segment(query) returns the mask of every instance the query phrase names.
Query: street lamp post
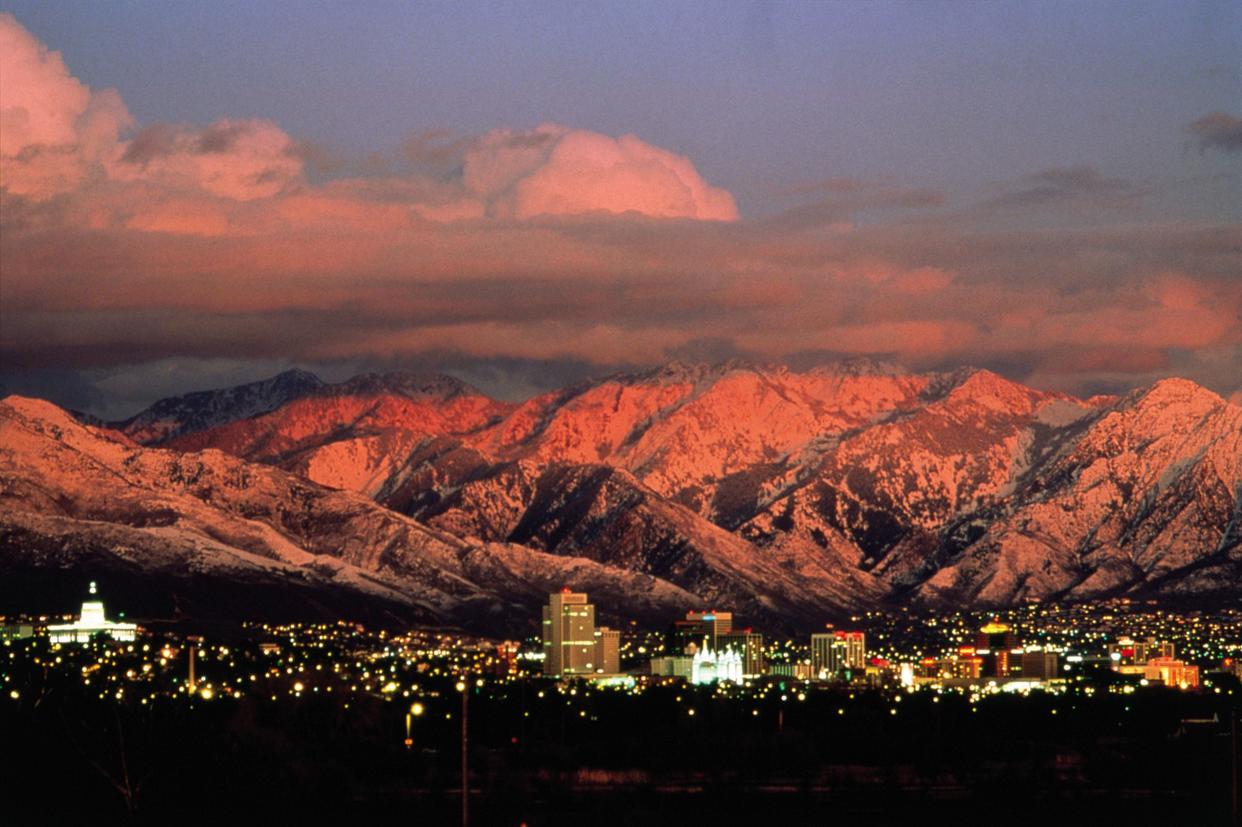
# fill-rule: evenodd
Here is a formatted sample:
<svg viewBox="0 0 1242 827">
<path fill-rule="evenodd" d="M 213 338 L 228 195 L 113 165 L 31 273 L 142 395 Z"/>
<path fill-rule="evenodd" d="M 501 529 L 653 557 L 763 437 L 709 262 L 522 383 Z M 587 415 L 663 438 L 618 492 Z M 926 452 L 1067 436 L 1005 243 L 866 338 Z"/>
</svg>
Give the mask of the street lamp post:
<svg viewBox="0 0 1242 827">
<path fill-rule="evenodd" d="M 468 683 L 464 677 L 456 683 L 456 689 L 461 693 L 462 701 L 461 726 L 461 821 L 462 827 L 468 827 L 468 799 L 469 791 L 468 760 Z"/>
<path fill-rule="evenodd" d="M 412 732 L 411 730 L 412 718 L 422 716 L 424 709 L 423 704 L 419 702 L 415 702 L 411 706 L 405 717 L 405 737 L 404 744 L 407 749 L 411 749 L 413 746 Z"/>
</svg>

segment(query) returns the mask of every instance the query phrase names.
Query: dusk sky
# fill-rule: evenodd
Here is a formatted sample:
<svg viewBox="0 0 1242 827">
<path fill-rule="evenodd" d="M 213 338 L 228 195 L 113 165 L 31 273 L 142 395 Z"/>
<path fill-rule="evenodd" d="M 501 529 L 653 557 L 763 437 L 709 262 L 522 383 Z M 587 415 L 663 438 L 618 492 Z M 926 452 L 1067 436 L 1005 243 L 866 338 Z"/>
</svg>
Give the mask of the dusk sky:
<svg viewBox="0 0 1242 827">
<path fill-rule="evenodd" d="M 787 361 L 799 366 L 861 354 L 919 369 L 985 366 L 1033 386 L 1082 394 L 1120 391 L 1175 374 L 1242 401 L 1242 6 L 1236 2 L 423 4 L 397 3 L 0 3 L 0 387 L 108 416 L 128 415 L 159 396 L 260 378 L 296 364 L 337 379 L 367 368 L 445 369 L 499 396 L 517 398 L 584 376 L 674 359 Z"/>
</svg>

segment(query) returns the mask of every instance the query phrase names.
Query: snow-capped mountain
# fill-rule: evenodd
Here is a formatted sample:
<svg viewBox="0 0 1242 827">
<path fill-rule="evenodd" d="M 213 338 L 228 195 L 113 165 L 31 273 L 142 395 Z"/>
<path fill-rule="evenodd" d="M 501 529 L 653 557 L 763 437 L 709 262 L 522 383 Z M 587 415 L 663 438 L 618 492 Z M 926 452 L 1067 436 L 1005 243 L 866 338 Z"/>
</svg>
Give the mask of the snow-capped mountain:
<svg viewBox="0 0 1242 827">
<path fill-rule="evenodd" d="M 441 375 L 425 376 L 398 372 L 385 374 L 365 374 L 336 385 L 327 385 L 270 413 L 187 434 L 168 443 L 168 447 L 190 451 L 210 446 L 244 458 L 277 465 L 325 485 L 353 490 L 374 496 L 397 474 L 406 456 L 432 437 L 467 435 L 500 421 L 513 406 L 488 398 L 458 379 Z"/>
<path fill-rule="evenodd" d="M 495 628 L 531 613 L 537 601 L 563 586 L 588 589 L 641 618 L 666 619 L 700 599 L 657 578 L 581 559 L 559 557 L 512 544 L 464 541 L 383 508 L 360 494 L 326 488 L 269 466 L 244 462 L 218 451 L 187 453 L 137 447 L 110 431 L 83 426 L 51 403 L 11 396 L 0 403 L 0 566 L 11 586 L 47 570 L 102 570 L 113 579 L 155 578 L 165 588 L 190 592 L 209 579 L 217 593 L 275 587 L 312 593 L 306 600 L 323 602 L 327 594 L 403 607 L 406 617 Z"/>
<path fill-rule="evenodd" d="M 1124 592 L 1135 587 L 1172 594 L 1242 594 L 1242 410 L 1192 382 L 1172 378 L 1132 393 L 1091 417 L 1076 433 L 1018 479 L 1015 494 L 1001 503 L 995 520 L 975 523 L 961 540 L 947 543 L 947 550 L 965 546 L 919 587 L 924 594 L 944 599 L 1002 603 L 1026 596 L 1083 598 Z"/>
<path fill-rule="evenodd" d="M 322 387 L 323 383 L 315 374 L 294 368 L 268 379 L 228 388 L 195 392 L 161 400 L 131 418 L 109 424 L 136 442 L 149 445 L 158 444 L 186 433 L 202 430 L 271 411 L 292 400 L 306 395 Z M 96 421 L 84 420 L 86 424 L 95 425 Z"/>
<path fill-rule="evenodd" d="M 1079 399 L 1030 389 L 985 370 L 911 374 L 890 366 L 859 360 L 802 371 L 775 365 L 674 365 L 572 386 L 516 405 L 498 402 L 453 379 L 373 375 L 318 389 L 264 414 L 184 434 L 165 447 L 224 460 L 214 447 L 293 484 L 341 489 L 366 496 L 353 500 L 472 548 L 504 548 L 546 567 L 588 565 L 648 578 L 704 605 L 733 605 L 739 612 L 812 627 L 835 612 L 893 601 L 993 605 L 1032 599 L 1075 599 L 1117 594 L 1214 595 L 1236 598 L 1242 590 L 1242 409 L 1190 382 L 1170 379 L 1122 398 Z M 339 546 L 344 559 L 374 538 L 350 539 L 348 524 L 322 541 L 308 516 L 298 543 Z M 529 596 L 530 569 L 525 575 L 470 581 L 499 600 L 513 591 Z"/>
<path fill-rule="evenodd" d="M 641 571 L 683 566 L 679 585 L 695 591 L 693 554 L 683 562 L 668 547 L 695 548 L 720 528 L 785 566 L 826 572 L 809 591 L 836 605 L 898 595 L 931 601 L 1003 602 L 1148 589 L 1183 590 L 1192 565 L 1214 573 L 1232 552 L 1212 551 L 1238 529 L 1227 506 L 1238 502 L 1238 470 L 1223 460 L 1236 445 L 1239 409 L 1189 382 L 1172 385 L 1194 389 L 1160 407 L 1163 417 L 1195 418 L 1202 443 L 1184 443 L 1180 452 L 1161 448 L 1166 418 L 1123 416 L 1138 397 L 1078 399 L 1022 386 L 985 370 L 913 375 L 863 359 L 797 372 L 781 366 L 673 364 L 651 371 L 613 376 L 543 395 L 508 410 L 487 409 L 494 422 L 458 416 L 450 427 L 425 419 L 418 429 L 394 428 L 381 445 L 367 429 L 323 428 L 314 436 L 316 464 L 299 455 L 249 454 L 324 482 L 361 490 L 391 507 L 458 535 L 524 543 L 561 554 L 620 560 Z M 1073 567 L 1055 566 L 1056 574 L 1003 576 L 973 559 L 998 560 L 1019 573 L 1049 565 L 1059 547 L 1098 544 L 1099 527 L 1087 520 L 1065 521 L 1074 537 L 1054 540 L 1046 531 L 1032 540 L 1021 527 L 1052 498 L 1084 506 L 1101 496 L 1072 475 L 1049 476 L 1072 456 L 1088 466 L 1103 449 L 1096 432 L 1119 417 L 1129 424 L 1136 468 L 1169 486 L 1176 479 L 1202 496 L 1202 485 L 1212 485 L 1226 505 L 1198 512 L 1164 541 L 1179 549 L 1158 555 L 1168 570 L 1114 561 L 1142 557 L 1158 513 L 1125 505 L 1134 488 L 1117 488 L 1108 506 L 1127 516 L 1115 544 Z M 197 434 L 197 444 L 233 449 L 222 431 Z M 1119 567 L 1129 575 L 1088 578 L 1084 571 Z M 650 533 L 622 530 L 639 516 Z M 1194 588 L 1208 588 L 1210 576 L 1199 574 Z M 1166 381 L 1146 392 L 1166 396 Z M 675 530 L 692 516 L 694 529 Z"/>
</svg>

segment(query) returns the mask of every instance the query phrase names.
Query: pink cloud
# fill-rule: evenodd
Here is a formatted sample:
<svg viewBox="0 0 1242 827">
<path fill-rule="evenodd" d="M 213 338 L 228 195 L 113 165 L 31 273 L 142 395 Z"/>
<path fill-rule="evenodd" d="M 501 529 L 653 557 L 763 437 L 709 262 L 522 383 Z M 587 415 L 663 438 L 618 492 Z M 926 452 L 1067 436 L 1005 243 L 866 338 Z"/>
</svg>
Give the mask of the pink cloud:
<svg viewBox="0 0 1242 827">
<path fill-rule="evenodd" d="M 120 364 L 165 358 L 400 359 L 447 352 L 475 358 L 566 359 L 605 365 L 649 363 L 701 347 L 774 359 L 809 353 L 891 355 L 917 368 L 959 363 L 1003 364 L 1064 389 L 1183 369 L 1177 353 L 1193 353 L 1189 369 L 1232 391 L 1242 340 L 1242 285 L 1236 274 L 1237 227 L 1132 226 L 1083 231 L 984 232 L 947 221 L 899 225 L 848 225 L 797 215 L 743 222 L 729 193 L 706 183 L 690 160 L 631 136 L 613 137 L 551 124 L 410 148 L 443 166 L 442 175 L 342 179 L 314 185 L 302 176 L 307 150 L 270 121 L 224 119 L 203 128 L 158 124 L 131 135 L 119 95 L 89 90 L 9 16 L 0 16 L 3 189 L 4 302 L 0 304 L 0 362 L 41 367 Z"/>
<path fill-rule="evenodd" d="M 543 215 L 566 215 L 601 212 L 618 214 L 632 212 L 654 217 L 730 221 L 738 219 L 737 206 L 728 191 L 708 185 L 688 158 L 648 144 L 632 134 L 614 138 L 599 133 L 546 124 L 529 131 L 496 130 L 483 136 L 464 155 L 463 184 L 483 199 L 492 215 L 522 219 Z"/>
<path fill-rule="evenodd" d="M 179 191 L 200 189 L 212 195 L 243 201 L 271 197 L 283 192 L 301 179 L 303 168 L 302 154 L 293 139 L 272 122 L 259 119 L 238 120 L 222 119 L 201 130 L 160 124 L 149 128 L 124 145 L 121 157 L 107 167 L 110 177 L 119 181 L 146 181 Z"/>
<path fill-rule="evenodd" d="M 98 164 L 115 151 L 119 134 L 132 120 L 119 95 L 113 89 L 94 92 L 70 74 L 59 52 L 50 51 L 8 14 L 0 14 L 0 159 L 3 163 L 0 184 L 11 193 L 40 201 L 79 187 Z"/>
</svg>

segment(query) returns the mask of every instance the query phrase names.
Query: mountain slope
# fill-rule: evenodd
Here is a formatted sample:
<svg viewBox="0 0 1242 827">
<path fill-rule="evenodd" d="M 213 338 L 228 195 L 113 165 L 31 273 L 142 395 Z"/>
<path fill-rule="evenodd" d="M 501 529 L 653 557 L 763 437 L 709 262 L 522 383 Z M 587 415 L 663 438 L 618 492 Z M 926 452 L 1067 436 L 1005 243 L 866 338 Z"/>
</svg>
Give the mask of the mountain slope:
<svg viewBox="0 0 1242 827">
<path fill-rule="evenodd" d="M 1107 594 L 1242 594 L 1239 505 L 1242 500 L 1242 409 L 1185 380 L 1168 380 L 1121 398 L 1078 399 L 1028 388 L 984 370 L 910 374 L 863 360 L 796 372 L 780 366 L 676 364 L 554 391 L 516 406 L 494 401 L 453 379 L 374 374 L 317 390 L 265 414 L 183 435 L 166 445 L 191 452 L 212 447 L 286 471 L 285 478 L 355 492 L 418 521 L 426 530 L 471 548 L 516 548 L 557 561 L 506 574 L 491 563 L 483 569 L 506 585 L 470 580 L 477 588 L 526 593 L 540 571 L 586 564 L 653 579 L 703 603 L 733 606 L 743 613 L 817 627 L 827 614 L 890 602 L 997 605 L 1032 599 L 1081 599 Z M 383 542 L 349 526 L 328 536 L 327 546 Z M 467 579 L 464 551 L 442 554 L 436 565 Z M 319 529 L 310 523 L 294 543 L 317 548 Z M 149 477 L 176 479 L 179 472 L 157 463 Z M 223 456 L 207 450 L 186 457 Z"/>
<path fill-rule="evenodd" d="M 1135 590 L 1168 593 L 1238 593 L 1242 582 L 1242 409 L 1191 382 L 1171 378 L 1131 394 L 1102 411 L 1079 436 L 1029 475 L 1020 490 L 966 552 L 936 572 L 921 589 L 933 598 L 1001 603 L 1027 597 L 1092 597 Z"/>
<path fill-rule="evenodd" d="M 186 453 L 135 447 L 106 431 L 84 427 L 50 403 L 11 397 L 0 403 L 0 537 L 4 537 L 3 565 L 11 571 L 73 564 L 65 549 L 112 557 L 111 561 L 184 581 L 205 575 L 246 584 L 282 582 L 294 587 L 329 588 L 412 608 L 420 616 L 477 625 L 532 608 L 524 603 L 564 585 L 593 589 L 604 598 L 617 600 L 638 616 L 666 618 L 698 599 L 666 582 L 613 567 L 546 554 L 512 544 L 469 543 L 384 509 L 361 495 L 326 488 L 268 466 L 247 463 L 217 451 Z M 502 594 L 474 579 L 504 583 Z"/>
<path fill-rule="evenodd" d="M 407 456 L 431 437 L 473 433 L 501 419 L 513 406 L 486 397 L 464 383 L 450 377 L 393 373 L 363 375 L 340 384 L 321 387 L 314 393 L 291 402 L 267 414 L 184 435 L 167 446 L 184 452 L 214 447 L 239 457 L 277 465 L 325 485 L 359 491 L 374 496 L 389 482 Z"/>
<path fill-rule="evenodd" d="M 252 417 L 275 409 L 288 402 L 313 392 L 324 385 L 313 373 L 299 370 L 289 370 L 269 379 L 224 389 L 195 392 L 161 400 L 131 418 L 109 424 L 140 444 L 158 444 L 181 435 Z M 89 420 L 85 424 L 98 424 Z"/>
</svg>

